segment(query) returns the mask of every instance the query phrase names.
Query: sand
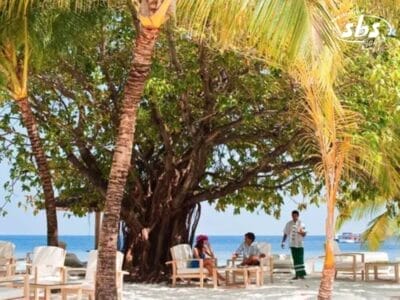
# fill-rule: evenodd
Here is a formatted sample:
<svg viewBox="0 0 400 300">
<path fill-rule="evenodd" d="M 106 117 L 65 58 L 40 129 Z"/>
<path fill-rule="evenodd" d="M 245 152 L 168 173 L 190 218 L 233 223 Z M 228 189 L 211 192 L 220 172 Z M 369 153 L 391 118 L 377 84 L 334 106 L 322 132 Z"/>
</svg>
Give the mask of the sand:
<svg viewBox="0 0 400 300">
<path fill-rule="evenodd" d="M 315 275 L 311 276 L 305 280 L 292 281 L 290 275 L 275 276 L 274 284 L 267 283 L 261 287 L 257 287 L 252 285 L 247 288 L 239 287 L 228 287 L 221 286 L 214 290 L 210 285 L 204 288 L 200 288 L 194 284 L 190 286 L 181 286 L 173 288 L 164 284 L 155 285 L 143 284 L 126 284 L 124 287 L 124 299 L 128 300 L 132 299 L 172 299 L 176 300 L 203 299 L 241 299 L 239 300 L 251 299 L 316 299 L 320 280 L 320 275 Z M 348 279 L 335 281 L 333 299 L 400 299 L 400 284 L 385 282 L 372 282 L 358 281 L 354 282 Z"/>
<path fill-rule="evenodd" d="M 286 274 L 280 274 L 275 276 L 273 284 L 267 282 L 261 288 L 251 284 L 248 288 L 240 287 L 229 287 L 221 286 L 215 289 L 209 284 L 204 288 L 200 288 L 194 282 L 190 285 L 185 285 L 181 284 L 174 288 L 165 284 L 136 284 L 124 283 L 123 300 L 128 300 L 171 299 L 177 300 L 204 299 L 238 299 L 242 300 L 251 299 L 316 299 L 320 280 L 320 275 L 309 276 L 306 280 L 301 280 L 295 281 L 290 279 L 292 275 Z M 355 282 L 345 278 L 335 281 L 334 288 L 333 299 L 377 299 L 381 300 L 386 299 L 400 299 L 400 284 L 388 282 L 367 282 L 359 280 Z M 0 287 L 0 299 L 15 299 L 15 297 L 22 297 L 22 289 L 15 289 Z M 51 300 L 61 299 L 60 295 L 52 294 Z M 77 299 L 72 296 L 67 299 Z"/>
</svg>

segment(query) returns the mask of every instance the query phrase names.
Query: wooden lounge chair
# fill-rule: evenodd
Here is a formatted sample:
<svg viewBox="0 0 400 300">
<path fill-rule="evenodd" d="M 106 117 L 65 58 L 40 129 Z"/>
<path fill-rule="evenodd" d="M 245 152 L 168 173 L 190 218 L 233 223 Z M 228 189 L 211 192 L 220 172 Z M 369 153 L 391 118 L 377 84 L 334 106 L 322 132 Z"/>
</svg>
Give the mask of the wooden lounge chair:
<svg viewBox="0 0 400 300">
<path fill-rule="evenodd" d="M 0 241 L 0 277 L 9 277 L 14 275 L 15 274 L 16 262 L 14 255 L 15 250 L 15 246 L 13 243 L 5 241 Z"/>
<path fill-rule="evenodd" d="M 273 259 L 273 272 L 276 273 L 294 273 L 294 266 L 292 256 L 289 254 L 274 254 L 272 255 Z"/>
<path fill-rule="evenodd" d="M 363 253 L 359 252 L 343 252 L 341 251 L 337 242 L 334 242 L 334 246 L 333 250 L 335 258 L 335 280 L 337 277 L 339 272 L 350 274 L 352 275 L 354 282 L 357 278 L 357 274 L 361 274 L 361 279 L 364 280 L 365 268 L 365 257 Z M 315 270 L 314 264 L 317 259 L 324 259 L 326 256 L 320 256 L 317 258 L 311 259 L 313 265 L 312 270 Z"/>
<path fill-rule="evenodd" d="M 335 279 L 337 278 L 338 272 L 352 273 L 353 279 L 355 281 L 357 277 L 357 273 L 361 273 L 361 279 L 364 280 L 365 268 L 365 259 L 364 254 L 356 252 L 343 252 L 341 251 L 337 242 L 334 242 L 334 252 L 336 264 L 335 269 Z"/>
<path fill-rule="evenodd" d="M 203 266 L 203 259 L 194 259 L 192 254 L 192 250 L 189 244 L 180 244 L 175 246 L 170 249 L 172 258 L 172 260 L 165 263 L 172 265 L 172 286 L 175 287 L 177 279 L 189 279 L 189 283 L 191 279 L 200 279 L 200 287 L 204 287 L 204 280 L 207 276 L 208 272 Z M 190 261 L 199 261 L 199 268 L 189 268 Z M 216 269 L 214 269 L 214 274 L 212 274 L 213 283 L 214 287 L 217 287 L 217 278 Z"/>
<path fill-rule="evenodd" d="M 272 249 L 271 244 L 265 243 L 259 243 L 258 245 L 260 252 L 263 256 L 260 260 L 260 270 L 261 286 L 264 282 L 264 279 L 265 275 L 268 275 L 270 279 L 270 282 L 273 283 L 273 278 L 274 262 L 272 254 Z"/>
<path fill-rule="evenodd" d="M 32 289 L 34 292 L 35 300 L 38 299 L 38 290 L 42 288 L 45 292 L 45 299 L 49 299 L 51 290 L 53 285 L 59 284 L 65 282 L 65 273 L 64 262 L 66 253 L 64 249 L 58 247 L 46 246 L 35 247 L 33 252 L 32 263 L 27 265 L 27 274 L 25 279 L 29 288 L 28 295 Z"/>
<path fill-rule="evenodd" d="M 365 263 L 374 262 L 388 262 L 389 260 L 388 254 L 385 252 L 365 251 L 349 252 L 342 252 L 337 242 L 334 242 L 334 252 L 336 260 L 336 270 L 335 277 L 337 277 L 338 272 L 344 272 L 351 273 L 353 277 L 353 280 L 356 280 L 357 274 L 361 274 L 361 279 L 364 280 L 365 272 Z M 386 272 L 388 268 L 382 267 L 382 272 L 385 268 Z"/>
<path fill-rule="evenodd" d="M 95 283 L 97 266 L 98 254 L 97 250 L 93 250 L 89 252 L 88 262 L 86 268 L 67 268 L 66 270 L 67 274 L 72 271 L 82 270 L 86 271 L 84 280 L 82 282 L 70 283 L 66 282 L 65 284 L 59 286 L 62 292 L 62 298 L 66 299 L 67 294 L 72 293 L 77 294 L 77 300 L 81 299 L 83 294 L 87 295 L 91 299 L 95 300 Z M 116 259 L 117 287 L 118 295 L 118 299 L 122 299 L 123 282 L 123 278 L 124 274 L 128 274 L 128 272 L 122 271 L 123 260 L 124 256 L 121 252 L 117 252 Z"/>
</svg>

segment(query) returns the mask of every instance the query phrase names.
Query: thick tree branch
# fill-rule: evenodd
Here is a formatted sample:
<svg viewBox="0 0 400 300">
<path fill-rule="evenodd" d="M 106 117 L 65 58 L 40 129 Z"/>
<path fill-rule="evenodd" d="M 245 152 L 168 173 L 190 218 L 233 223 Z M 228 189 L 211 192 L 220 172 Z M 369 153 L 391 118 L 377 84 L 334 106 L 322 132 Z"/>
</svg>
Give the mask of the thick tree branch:
<svg viewBox="0 0 400 300">
<path fill-rule="evenodd" d="M 245 120 L 246 119 L 241 116 L 229 123 L 220 126 L 215 128 L 209 133 L 207 134 L 206 139 L 206 143 L 214 143 L 216 139 L 220 138 L 223 135 L 227 133 L 231 130 L 237 128 L 241 126 Z M 255 117 L 264 115 L 268 115 L 278 112 L 275 110 L 260 110 L 262 111 L 255 112 L 253 116 Z"/>
<path fill-rule="evenodd" d="M 154 122 L 158 128 L 167 154 L 168 157 L 169 155 L 169 159 L 172 160 L 173 151 L 172 147 L 172 143 L 173 143 L 171 135 L 169 129 L 164 121 L 160 111 L 155 103 L 150 101 L 151 114 Z M 169 164 L 173 162 L 171 161 L 170 161 Z"/>
<path fill-rule="evenodd" d="M 208 67 L 208 65 L 206 47 L 202 42 L 199 46 L 199 59 L 200 71 L 200 75 L 202 82 L 204 97 L 205 102 L 204 109 L 205 107 L 203 116 L 213 114 L 214 110 L 214 104 L 215 100 L 213 95 L 212 82 L 209 72 Z"/>
<path fill-rule="evenodd" d="M 86 177 L 101 194 L 101 195 L 105 197 L 107 188 L 107 182 L 102 178 L 101 174 L 99 174 L 91 169 L 86 167 L 67 147 L 63 146 L 61 146 L 63 150 L 66 154 L 68 161 L 81 173 Z"/>
<path fill-rule="evenodd" d="M 223 187 L 217 187 L 213 188 L 208 191 L 202 192 L 193 196 L 191 201 L 201 201 L 206 200 L 213 195 L 213 197 L 223 197 L 220 195 L 225 195 L 231 193 L 240 188 L 248 184 L 252 178 L 256 177 L 258 173 L 263 172 L 270 172 L 277 169 L 279 167 L 271 165 L 274 159 L 282 155 L 291 148 L 294 143 L 298 141 L 299 137 L 299 134 L 294 134 L 292 138 L 287 142 L 278 146 L 272 151 L 266 154 L 260 162 L 255 167 L 251 167 L 243 171 L 241 178 L 228 183 Z M 298 164 L 295 162 L 288 162 L 285 164 L 277 165 L 279 166 L 292 166 Z"/>
<path fill-rule="evenodd" d="M 221 187 L 215 187 L 205 191 L 196 194 L 191 197 L 188 206 L 204 201 L 208 201 L 217 199 L 223 197 L 236 191 L 247 186 L 252 185 L 248 183 L 255 177 L 258 172 L 271 172 L 278 173 L 289 169 L 293 169 L 301 166 L 308 165 L 315 161 L 314 159 L 309 159 L 307 160 L 303 160 L 283 163 L 278 165 L 266 165 L 261 168 L 257 167 L 257 168 L 250 169 L 244 172 L 241 178 L 235 181 L 232 181 Z M 276 188 L 281 188 L 290 183 L 290 181 L 285 184 L 277 185 Z M 299 178 L 293 178 L 293 181 L 297 179 Z M 302 177 L 304 174 L 302 172 Z"/>
<path fill-rule="evenodd" d="M 95 89 L 92 84 L 87 78 L 85 74 L 75 66 L 70 65 L 69 63 L 64 60 L 61 60 L 60 63 L 62 68 L 72 76 L 75 80 L 78 83 L 86 90 L 90 92 L 91 95 L 94 95 L 94 91 Z"/>
</svg>

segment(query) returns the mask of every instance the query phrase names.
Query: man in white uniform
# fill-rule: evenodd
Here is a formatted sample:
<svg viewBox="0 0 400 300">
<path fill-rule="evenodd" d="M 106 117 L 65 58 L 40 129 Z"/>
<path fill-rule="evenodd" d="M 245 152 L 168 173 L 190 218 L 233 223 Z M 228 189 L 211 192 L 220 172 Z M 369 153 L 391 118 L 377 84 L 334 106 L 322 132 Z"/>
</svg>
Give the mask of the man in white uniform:
<svg viewBox="0 0 400 300">
<path fill-rule="evenodd" d="M 285 227 L 281 246 L 284 248 L 285 244 L 286 238 L 289 237 L 289 247 L 290 247 L 296 274 L 294 278 L 295 280 L 300 279 L 304 279 L 305 274 L 306 275 L 304 263 L 304 251 L 303 240 L 306 234 L 305 228 L 304 224 L 300 221 L 299 216 L 299 212 L 296 210 L 292 212 L 292 220 L 287 223 Z"/>
</svg>

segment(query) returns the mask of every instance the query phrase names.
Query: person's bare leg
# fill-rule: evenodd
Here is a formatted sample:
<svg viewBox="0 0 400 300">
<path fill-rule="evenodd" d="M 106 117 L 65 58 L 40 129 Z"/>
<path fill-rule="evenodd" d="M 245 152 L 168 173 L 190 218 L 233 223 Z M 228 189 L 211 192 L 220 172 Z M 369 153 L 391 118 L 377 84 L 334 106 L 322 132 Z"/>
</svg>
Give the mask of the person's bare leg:
<svg viewBox="0 0 400 300">
<path fill-rule="evenodd" d="M 204 267 L 208 270 L 209 276 L 213 277 L 213 270 L 215 267 L 213 261 L 207 260 L 205 261 L 204 262 Z M 225 279 L 222 275 L 217 272 L 217 279 L 223 281 L 225 281 Z"/>
<path fill-rule="evenodd" d="M 243 261 L 241 265 L 247 265 L 249 266 L 254 265 L 258 265 L 260 264 L 259 260 L 257 256 L 252 256 L 244 260 Z"/>
<path fill-rule="evenodd" d="M 249 260 L 249 265 L 251 265 L 255 266 L 260 265 L 260 261 L 258 257 L 256 256 L 252 256 L 249 258 L 250 262 Z"/>
</svg>

